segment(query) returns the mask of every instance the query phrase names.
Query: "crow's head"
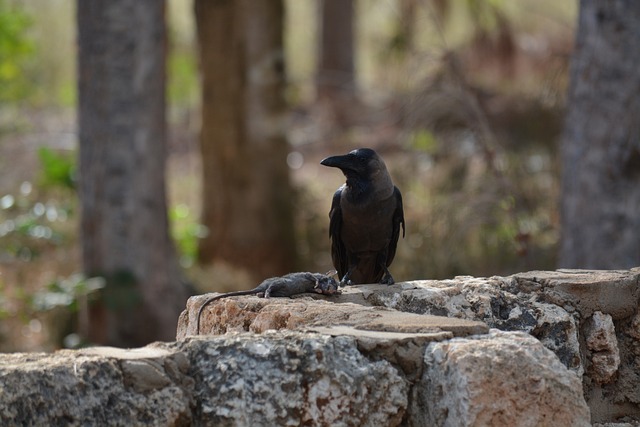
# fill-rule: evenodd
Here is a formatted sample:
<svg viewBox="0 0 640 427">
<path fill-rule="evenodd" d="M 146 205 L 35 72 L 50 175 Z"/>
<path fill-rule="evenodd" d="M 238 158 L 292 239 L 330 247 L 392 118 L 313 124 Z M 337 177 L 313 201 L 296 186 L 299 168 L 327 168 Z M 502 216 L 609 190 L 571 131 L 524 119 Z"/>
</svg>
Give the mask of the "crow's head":
<svg viewBox="0 0 640 427">
<path fill-rule="evenodd" d="M 328 157 L 321 161 L 321 165 L 338 168 L 343 172 L 347 179 L 347 185 L 355 184 L 361 181 L 370 181 L 376 178 L 378 174 L 388 175 L 385 164 L 374 150 L 367 148 L 361 148 L 352 151 L 345 155 L 340 155 Z"/>
</svg>

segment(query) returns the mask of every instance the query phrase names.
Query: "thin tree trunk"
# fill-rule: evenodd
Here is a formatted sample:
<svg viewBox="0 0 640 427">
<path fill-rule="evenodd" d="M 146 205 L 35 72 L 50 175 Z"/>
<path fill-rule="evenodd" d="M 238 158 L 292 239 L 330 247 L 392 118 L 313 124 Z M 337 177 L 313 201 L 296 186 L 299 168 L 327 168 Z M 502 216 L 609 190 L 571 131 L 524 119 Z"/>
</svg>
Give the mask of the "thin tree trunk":
<svg viewBox="0 0 640 427">
<path fill-rule="evenodd" d="M 101 300 L 91 308 L 92 320 L 89 337 L 93 342 L 124 346 L 141 345 L 156 340 L 174 340 L 178 317 L 186 302 L 187 290 L 182 281 L 168 227 L 165 187 L 166 136 L 165 125 L 165 3 L 161 0 L 78 0 L 77 5 L 79 56 L 79 101 L 78 114 L 80 149 L 80 195 L 82 206 L 81 228 L 84 270 L 88 275 L 104 275 L 108 281 Z"/>
<path fill-rule="evenodd" d="M 337 97 L 352 97 L 355 92 L 354 63 L 354 33 L 353 29 L 354 11 L 353 0 L 321 0 L 321 31 L 317 77 L 317 90 L 319 99 L 331 99 Z"/>
<path fill-rule="evenodd" d="M 567 114 L 562 147 L 563 178 L 562 197 L 562 238 L 559 263 L 561 267 L 616 269 L 640 265 L 640 95 L 640 2 L 629 0 L 613 0 L 609 1 L 581 0 L 577 38 L 572 65 Z"/>
<path fill-rule="evenodd" d="M 200 261 L 204 264 L 218 259 L 246 269 L 259 277 L 281 274 L 291 271 L 295 264 L 292 203 L 292 192 L 286 160 L 289 149 L 284 131 L 286 107 L 284 99 L 285 75 L 283 48 L 283 6 L 281 0 L 196 0 L 195 5 L 203 88 L 201 143 L 203 166 L 203 224 L 209 228 L 209 235 L 201 240 L 199 250 Z"/>
</svg>

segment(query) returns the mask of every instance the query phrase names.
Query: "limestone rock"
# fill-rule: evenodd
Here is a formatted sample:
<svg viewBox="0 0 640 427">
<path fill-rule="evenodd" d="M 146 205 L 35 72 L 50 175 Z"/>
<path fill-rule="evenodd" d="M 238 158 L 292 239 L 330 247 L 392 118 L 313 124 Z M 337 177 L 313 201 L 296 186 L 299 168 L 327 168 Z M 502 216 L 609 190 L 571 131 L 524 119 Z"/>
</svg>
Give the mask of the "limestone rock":
<svg viewBox="0 0 640 427">
<path fill-rule="evenodd" d="M 189 354 L 191 369 L 196 382 L 195 395 L 199 403 L 194 416 L 201 425 L 270 426 L 326 425 L 347 426 L 395 426 L 401 422 L 408 404 L 408 383 L 387 361 L 369 361 L 358 351 L 355 338 L 349 337 L 332 337 L 312 333 L 272 332 L 259 335 L 249 334 L 230 334 L 214 339 L 189 339 L 177 345 Z"/>
<path fill-rule="evenodd" d="M 585 324 L 585 339 L 587 348 L 591 351 L 591 378 L 599 384 L 609 383 L 616 373 L 620 364 L 620 357 L 614 324 L 611 316 L 600 312 L 597 310 Z"/>
<path fill-rule="evenodd" d="M 584 319 L 591 316 L 596 310 L 611 315 L 614 320 L 625 318 L 634 314 L 640 300 L 640 269 L 624 270 L 583 270 L 561 269 L 556 271 L 534 271 L 516 274 L 512 276 L 520 285 L 539 285 L 541 293 L 551 297 L 555 294 L 559 298 L 574 304 Z"/>
<path fill-rule="evenodd" d="M 640 316 L 640 267 L 629 270 L 611 271 L 568 270 L 524 272 L 505 277 L 478 278 L 463 276 L 447 280 L 426 280 L 398 283 L 392 286 L 380 285 L 362 285 L 345 287 L 342 295 L 329 297 L 319 296 L 301 296 L 275 303 L 253 298 L 226 299 L 204 311 L 203 322 L 205 332 L 221 334 L 232 330 L 247 330 L 261 332 L 271 329 L 310 329 L 333 334 L 345 325 L 363 331 L 380 331 L 398 334 L 425 334 L 420 339 L 395 337 L 392 341 L 373 338 L 368 342 L 364 332 L 354 335 L 362 353 L 372 359 L 378 354 L 398 368 L 411 380 L 421 373 L 413 355 L 422 350 L 424 343 L 445 340 L 443 332 L 462 337 L 471 333 L 472 328 L 451 324 L 443 328 L 443 319 L 427 320 L 433 316 L 443 316 L 454 319 L 484 322 L 491 327 L 505 331 L 523 331 L 538 339 L 548 349 L 552 350 L 563 364 L 583 379 L 584 394 L 592 410 L 594 422 L 617 420 L 624 416 L 640 419 Z M 597 311 L 612 318 L 606 321 L 615 330 L 607 335 L 617 339 L 618 352 L 612 344 L 607 346 L 608 350 L 595 351 L 587 346 L 588 325 Z M 182 338 L 195 332 L 194 313 L 205 297 L 192 297 L 180 320 L 178 338 Z M 378 321 L 372 308 L 397 310 L 400 314 L 385 314 Z M 424 320 L 412 320 L 404 325 L 402 313 L 424 316 Z M 370 308 L 360 312 L 355 305 Z M 312 298 L 324 300 L 308 304 Z M 394 348 L 396 342 L 401 344 L 398 352 Z"/>
<path fill-rule="evenodd" d="M 488 327 L 483 322 L 437 316 L 427 316 L 401 312 L 380 307 L 371 307 L 350 303 L 337 303 L 309 298 L 262 298 L 245 296 L 226 298 L 214 302 L 203 311 L 200 323 L 200 334 L 222 334 L 230 332 L 248 331 L 262 333 L 269 330 L 294 329 L 302 329 L 310 327 L 328 327 L 336 325 L 349 326 L 364 330 L 410 333 L 450 332 L 456 337 L 488 332 Z M 178 322 L 177 339 L 182 339 L 189 335 L 195 334 L 197 314 L 207 296 L 197 296 L 189 299 L 186 310 L 182 313 Z"/>
<path fill-rule="evenodd" d="M 418 394 L 418 403 L 425 411 L 411 414 L 413 425 L 457 426 L 590 426 L 590 413 L 582 394 L 581 381 L 575 374 L 564 367 L 554 354 L 529 335 L 519 332 L 503 332 L 492 329 L 491 334 L 457 339 L 430 344 L 425 354 L 425 369 L 421 388 Z"/>
<path fill-rule="evenodd" d="M 478 278 L 462 276 L 450 280 L 405 282 L 384 288 L 380 287 L 365 295 L 365 300 L 374 305 L 379 305 L 405 312 L 443 316 L 482 321 L 490 327 L 508 331 L 513 330 L 524 331 L 539 339 L 545 346 L 555 352 L 563 363 L 579 375 L 583 374 L 583 366 L 580 354 L 577 323 L 579 316 L 569 305 L 565 308 L 564 301 L 559 305 L 544 301 L 531 289 L 520 286 L 514 278 L 493 277 L 489 278 Z M 344 293 L 359 292 L 358 289 L 347 289 Z"/>
<path fill-rule="evenodd" d="M 3 355 L 0 364 L 0 425 L 118 425 L 123 426 L 140 424 L 155 425 L 190 425 L 192 420 L 190 388 L 193 382 L 186 374 L 189 362 L 181 353 L 159 348 L 147 347 L 131 351 L 106 348 L 78 351 L 62 351 L 52 354 L 13 354 Z"/>
<path fill-rule="evenodd" d="M 141 349 L 127 350 L 102 347 L 77 351 L 62 351 L 52 354 L 16 354 L 0 355 L 0 425 L 144 425 L 167 426 L 192 425 L 250 425 L 254 426 L 295 425 L 394 426 L 400 424 L 407 409 L 409 384 L 397 368 L 384 359 L 370 360 L 359 351 L 357 339 L 350 336 L 331 336 L 314 333 L 273 332 L 258 335 L 247 333 L 149 346 Z"/>
<path fill-rule="evenodd" d="M 640 420 L 640 314 L 638 310 L 640 272 L 639 268 L 627 271 L 597 272 L 570 270 L 520 273 L 509 277 L 474 278 L 461 276 L 450 280 L 399 283 L 392 286 L 366 285 L 347 287 L 342 295 L 263 299 L 252 297 L 225 298 L 210 305 L 203 313 L 200 332 L 210 336 L 190 337 L 196 330 L 195 316 L 207 295 L 191 298 L 178 323 L 178 342 L 128 350 L 103 347 L 46 354 L 0 354 L 0 425 L 405 425 L 470 426 L 499 425 L 522 426 L 589 425 L 589 402 L 592 422 L 612 425 Z"/>
<path fill-rule="evenodd" d="M 629 326 L 627 330 L 627 334 L 631 337 L 639 341 L 640 341 L 640 310 L 639 312 L 635 314 L 632 318 Z"/>
<path fill-rule="evenodd" d="M 371 361 L 385 360 L 401 370 L 407 380 L 413 382 L 422 375 L 423 367 L 423 357 L 426 346 L 431 342 L 441 341 L 453 338 L 453 333 L 447 332 L 413 333 L 370 331 L 344 326 L 334 327 L 315 327 L 308 330 L 331 336 L 349 336 L 356 339 L 358 350 Z"/>
<path fill-rule="evenodd" d="M 141 349 L 127 350 L 100 347 L 77 351 L 62 351 L 52 354 L 0 354 L 0 425 L 250 425 L 263 426 L 280 425 L 393 426 L 401 424 L 434 425 L 545 425 L 582 425 L 585 414 L 578 380 L 539 342 L 525 334 L 493 331 L 490 335 L 451 339 L 452 332 L 418 333 L 367 331 L 342 326 L 321 328 L 323 335 L 314 332 L 272 331 L 261 334 L 233 333 L 217 337 L 197 337 L 170 344 L 156 344 Z"/>
</svg>

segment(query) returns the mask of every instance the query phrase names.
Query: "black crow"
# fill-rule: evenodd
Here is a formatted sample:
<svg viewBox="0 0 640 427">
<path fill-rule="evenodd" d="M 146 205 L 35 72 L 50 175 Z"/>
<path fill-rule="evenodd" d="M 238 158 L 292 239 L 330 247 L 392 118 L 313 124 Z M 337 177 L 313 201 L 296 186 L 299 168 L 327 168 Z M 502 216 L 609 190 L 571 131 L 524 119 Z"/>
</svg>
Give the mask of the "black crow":
<svg viewBox="0 0 640 427">
<path fill-rule="evenodd" d="M 388 269 L 394 258 L 401 226 L 404 234 L 405 225 L 401 192 L 394 185 L 383 161 L 373 149 L 361 148 L 344 155 L 328 157 L 321 161 L 322 165 L 339 168 L 346 176 L 346 183 L 339 188 L 334 195 L 329 215 L 330 219 L 329 233 L 332 242 L 331 253 L 334 266 L 338 272 L 342 285 L 372 283 L 393 284 L 394 280 Z"/>
</svg>

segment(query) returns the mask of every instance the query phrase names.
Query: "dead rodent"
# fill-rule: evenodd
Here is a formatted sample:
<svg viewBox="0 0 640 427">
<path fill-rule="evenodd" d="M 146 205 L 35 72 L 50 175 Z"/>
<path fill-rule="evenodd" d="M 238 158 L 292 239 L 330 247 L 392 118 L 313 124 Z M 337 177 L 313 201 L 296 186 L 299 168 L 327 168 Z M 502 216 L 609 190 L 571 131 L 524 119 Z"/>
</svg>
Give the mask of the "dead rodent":
<svg viewBox="0 0 640 427">
<path fill-rule="evenodd" d="M 306 293 L 317 293 L 327 295 L 339 294 L 338 284 L 335 279 L 326 274 L 302 272 L 288 274 L 280 277 L 274 277 L 265 280 L 253 289 L 249 290 L 229 292 L 214 296 L 206 300 L 199 309 L 197 317 L 196 334 L 199 335 L 200 327 L 200 320 L 203 309 L 212 302 L 226 297 L 248 295 L 257 295 L 265 298 L 274 297 L 292 297 L 290 296 Z"/>
</svg>

